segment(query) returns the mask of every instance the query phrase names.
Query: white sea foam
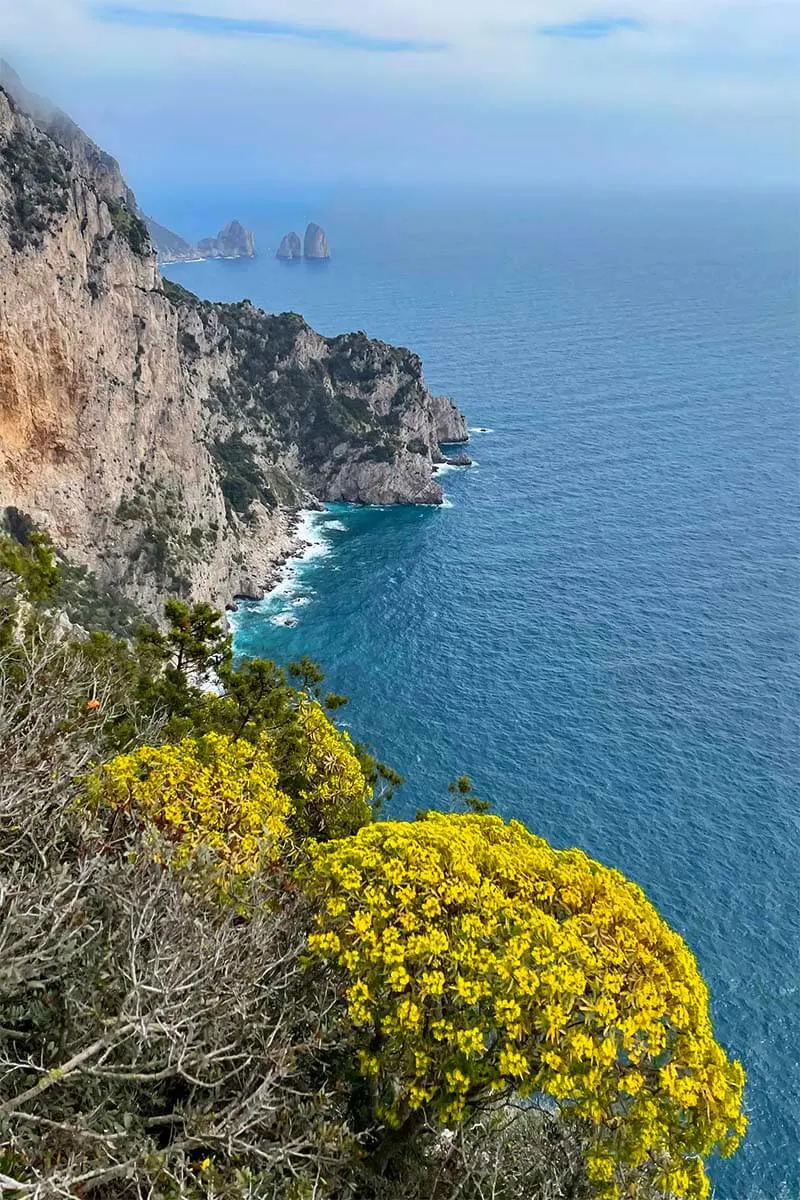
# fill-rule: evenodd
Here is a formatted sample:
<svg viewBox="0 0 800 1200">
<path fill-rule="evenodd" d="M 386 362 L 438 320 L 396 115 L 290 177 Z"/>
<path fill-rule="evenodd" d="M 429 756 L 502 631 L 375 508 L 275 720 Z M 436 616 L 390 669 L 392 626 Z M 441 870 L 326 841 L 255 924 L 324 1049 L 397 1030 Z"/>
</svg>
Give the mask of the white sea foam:
<svg viewBox="0 0 800 1200">
<path fill-rule="evenodd" d="M 269 618 L 271 623 L 277 626 L 292 627 L 297 624 L 297 619 L 292 613 L 283 611 L 274 615 Z"/>
<path fill-rule="evenodd" d="M 267 594 L 262 604 L 279 599 L 289 599 L 294 596 L 298 585 L 297 581 L 291 566 L 286 566 L 282 577 L 273 586 Z"/>
<path fill-rule="evenodd" d="M 342 522 L 338 520 L 329 520 L 324 523 L 325 530 L 332 530 L 336 531 L 347 532 L 347 526 Z"/>
<path fill-rule="evenodd" d="M 472 459 L 469 464 L 447 463 L 434 464 L 434 475 L 437 477 L 455 471 L 466 471 L 478 466 L 477 460 Z"/>
<path fill-rule="evenodd" d="M 325 532 L 328 522 L 324 522 L 325 513 L 316 511 L 303 511 L 297 530 L 297 538 L 306 545 L 302 553 L 293 560 L 295 564 L 325 555 L 330 552 L 330 546 L 325 536 Z"/>
<path fill-rule="evenodd" d="M 297 617 L 285 608 L 286 603 L 295 607 L 310 603 L 309 597 L 298 594 L 303 584 L 298 575 L 304 564 L 327 555 L 330 551 L 330 545 L 325 536 L 324 512 L 307 510 L 302 512 L 295 536 L 304 545 L 300 553 L 287 561 L 283 568 L 281 576 L 258 605 L 259 610 L 268 615 L 271 623 L 278 625 L 296 624 Z"/>
<path fill-rule="evenodd" d="M 450 509 L 454 507 L 454 503 L 449 497 L 445 495 L 443 499 L 442 503 L 440 507 L 446 509 Z"/>
</svg>

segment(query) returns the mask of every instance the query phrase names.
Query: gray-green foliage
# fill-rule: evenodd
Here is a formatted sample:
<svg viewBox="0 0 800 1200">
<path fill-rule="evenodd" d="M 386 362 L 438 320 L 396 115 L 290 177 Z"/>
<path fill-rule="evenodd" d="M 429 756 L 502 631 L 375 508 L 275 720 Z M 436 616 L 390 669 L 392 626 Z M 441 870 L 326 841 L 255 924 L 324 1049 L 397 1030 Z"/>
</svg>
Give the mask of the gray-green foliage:
<svg viewBox="0 0 800 1200">
<path fill-rule="evenodd" d="M 266 482 L 263 471 L 256 462 L 253 449 L 237 432 L 222 440 L 217 440 L 211 449 L 212 456 L 219 472 L 222 491 L 227 505 L 240 515 L 246 514 L 252 502 L 258 500 L 268 507 L 276 507 L 276 497 Z"/>
</svg>

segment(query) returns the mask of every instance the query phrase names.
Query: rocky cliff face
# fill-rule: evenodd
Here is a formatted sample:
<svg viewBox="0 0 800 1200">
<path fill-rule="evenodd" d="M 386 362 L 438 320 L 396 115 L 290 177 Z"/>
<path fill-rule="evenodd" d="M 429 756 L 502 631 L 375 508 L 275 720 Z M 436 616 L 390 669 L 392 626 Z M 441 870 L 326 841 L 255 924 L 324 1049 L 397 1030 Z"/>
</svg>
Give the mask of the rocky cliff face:
<svg viewBox="0 0 800 1200">
<path fill-rule="evenodd" d="M 72 560 L 88 567 L 155 613 L 166 591 L 222 605 L 236 593 L 260 594 L 274 562 L 290 550 L 296 510 L 329 498 L 385 503 L 439 502 L 442 494 L 432 477 L 439 443 L 466 429 L 454 406 L 427 393 L 417 356 L 358 335 L 323 339 L 295 315 L 269 316 L 248 305 L 206 304 L 161 278 L 145 225 L 116 165 L 74 127 L 55 138 L 50 115 L 28 117 L 7 90 L 0 89 L 0 510 L 13 505 L 47 528 Z"/>
<path fill-rule="evenodd" d="M 424 385 L 420 360 L 414 353 L 373 340 L 361 333 L 323 339 L 296 314 L 268 315 L 246 301 L 237 305 L 213 305 L 167 283 L 166 287 L 177 308 L 187 379 L 199 389 L 211 363 L 216 373 L 209 386 L 216 405 L 208 421 L 216 459 L 223 459 L 223 484 L 231 504 L 246 512 L 243 502 L 250 494 L 266 504 L 292 502 L 297 486 L 323 499 L 381 504 L 442 502 L 441 491 L 433 479 L 432 464 L 440 459 L 438 443 L 466 433 L 463 417 L 449 400 L 432 397 Z M 235 484 L 226 476 L 235 443 L 238 462 Z M 251 483 L 243 495 L 237 495 L 244 479 Z"/>
<path fill-rule="evenodd" d="M 304 241 L 304 257 L 308 259 L 326 259 L 330 257 L 330 253 L 326 235 L 323 229 L 315 223 L 310 223 L 306 230 Z"/>
<path fill-rule="evenodd" d="M 302 245 L 299 237 L 296 232 L 290 232 L 285 235 L 281 241 L 276 256 L 278 259 L 287 260 L 294 260 L 302 258 Z"/>
</svg>

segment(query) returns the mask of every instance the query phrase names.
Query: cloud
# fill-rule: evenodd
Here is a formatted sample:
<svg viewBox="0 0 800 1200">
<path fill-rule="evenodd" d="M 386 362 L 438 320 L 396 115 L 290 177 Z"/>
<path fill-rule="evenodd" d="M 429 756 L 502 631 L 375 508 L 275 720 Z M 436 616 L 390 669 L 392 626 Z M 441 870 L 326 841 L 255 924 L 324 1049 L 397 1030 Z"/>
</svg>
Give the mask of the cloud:
<svg viewBox="0 0 800 1200">
<path fill-rule="evenodd" d="M 238 0 L 7 0 L 3 10 L 0 52 L 14 64 L 33 89 L 48 95 L 128 165 L 133 179 L 208 172 L 208 161 L 227 162 L 234 176 L 369 179 L 380 173 L 406 179 L 479 174 L 495 180 L 578 175 L 601 179 L 655 172 L 671 177 L 708 171 L 708 178 L 794 179 L 797 141 L 792 121 L 800 103 L 800 78 L 796 72 L 800 11 L 798 0 L 515 0 Z"/>
<path fill-rule="evenodd" d="M 312 42 L 329 47 L 361 50 L 376 53 L 400 53 L 404 54 L 442 52 L 449 48 L 446 42 L 410 38 L 374 36 L 351 29 L 303 24 L 260 18 L 235 17 L 120 6 L 109 4 L 96 4 L 89 7 L 90 15 L 98 22 L 138 28 L 167 30 L 204 35 L 210 37 L 261 37 Z"/>
<path fill-rule="evenodd" d="M 537 28 L 538 35 L 556 38 L 596 39 L 605 38 L 622 31 L 639 31 L 645 28 L 643 23 L 636 19 L 628 17 L 617 17 L 615 18 L 587 18 L 564 23 L 542 25 Z"/>
</svg>

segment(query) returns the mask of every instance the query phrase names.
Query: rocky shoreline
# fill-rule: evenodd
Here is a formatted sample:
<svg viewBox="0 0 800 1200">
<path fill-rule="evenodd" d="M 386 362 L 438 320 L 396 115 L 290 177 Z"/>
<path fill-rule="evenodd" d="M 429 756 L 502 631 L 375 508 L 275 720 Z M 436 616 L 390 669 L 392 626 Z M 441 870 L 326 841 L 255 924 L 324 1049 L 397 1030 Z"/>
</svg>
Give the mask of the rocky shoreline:
<svg viewBox="0 0 800 1200">
<path fill-rule="evenodd" d="M 267 597 L 286 576 L 287 565 L 303 556 L 312 544 L 299 535 L 305 519 L 313 513 L 324 511 L 321 505 L 319 508 L 305 508 L 286 513 L 286 529 L 283 535 L 273 539 L 268 551 L 265 546 L 263 582 L 235 593 L 231 602 L 226 605 L 226 611 L 236 611 L 239 602 L 259 601 Z"/>
<path fill-rule="evenodd" d="M 284 534 L 278 537 L 276 546 L 274 539 L 265 563 L 263 582 L 245 591 L 237 592 L 225 610 L 236 613 L 240 602 L 255 602 L 265 599 L 286 579 L 292 564 L 302 559 L 314 544 L 300 534 L 307 519 L 315 514 L 327 511 L 321 503 L 316 507 L 307 506 L 287 514 L 287 522 Z M 455 457 L 443 456 L 440 462 L 434 465 L 434 472 L 441 466 L 468 468 L 473 465 L 473 460 L 463 453 Z M 450 445 L 465 444 L 470 441 L 468 437 L 457 443 L 446 443 Z"/>
</svg>

